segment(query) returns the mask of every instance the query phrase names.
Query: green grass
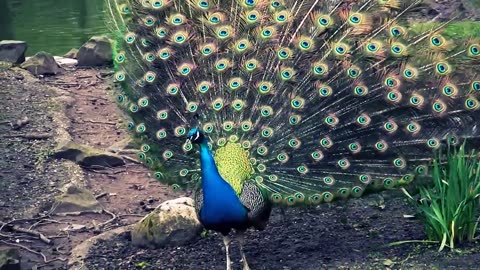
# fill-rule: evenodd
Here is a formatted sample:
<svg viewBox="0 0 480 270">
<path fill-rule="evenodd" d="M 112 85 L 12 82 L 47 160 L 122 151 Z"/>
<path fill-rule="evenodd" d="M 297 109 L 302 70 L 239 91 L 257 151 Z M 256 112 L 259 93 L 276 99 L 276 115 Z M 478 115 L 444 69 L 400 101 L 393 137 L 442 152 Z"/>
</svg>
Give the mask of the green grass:
<svg viewBox="0 0 480 270">
<path fill-rule="evenodd" d="M 460 39 L 468 38 L 473 37 L 480 37 L 480 22 L 472 21 L 455 21 L 450 23 L 443 29 L 442 33 L 445 38 Z M 411 29 L 415 32 L 420 33 L 431 29 L 435 29 L 439 24 L 437 23 L 428 22 L 426 23 L 416 23 L 411 25 Z"/>
<path fill-rule="evenodd" d="M 404 191 L 415 206 L 424 223 L 429 240 L 441 242 L 439 250 L 443 250 L 446 245 L 453 250 L 456 243 L 461 243 L 465 241 L 474 241 L 477 234 L 478 224 L 480 219 L 479 215 L 480 199 L 480 153 L 472 151 L 470 154 L 466 154 L 464 145 L 457 150 L 449 150 L 445 158 L 441 156 L 434 161 L 432 173 L 433 183 L 429 186 L 420 187 L 420 202 L 416 200 L 406 191 Z"/>
</svg>

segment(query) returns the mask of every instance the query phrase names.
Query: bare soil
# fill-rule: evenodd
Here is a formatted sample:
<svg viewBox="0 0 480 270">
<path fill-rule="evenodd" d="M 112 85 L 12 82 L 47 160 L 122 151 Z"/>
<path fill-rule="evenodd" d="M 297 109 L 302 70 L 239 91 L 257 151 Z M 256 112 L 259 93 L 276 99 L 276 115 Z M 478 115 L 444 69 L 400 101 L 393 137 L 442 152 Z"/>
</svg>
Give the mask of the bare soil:
<svg viewBox="0 0 480 270">
<path fill-rule="evenodd" d="M 35 78 L 20 69 L 0 70 L 0 221 L 43 233 L 52 243 L 46 244 L 36 237 L 11 230 L 9 226 L 0 226 L 0 249 L 15 247 L 21 251 L 23 269 L 67 269 L 67 260 L 73 248 L 91 237 L 124 225 L 133 224 L 161 202 L 184 195 L 175 192 L 151 179 L 148 170 L 128 158 L 125 166 L 113 168 L 83 168 L 70 161 L 52 159 L 51 154 L 59 142 L 65 139 L 104 150 L 121 149 L 120 144 L 129 137 L 123 128 L 125 120 L 113 100 L 110 70 L 78 69 L 66 67 L 65 73 L 54 77 Z M 405 218 L 403 214 L 413 214 L 413 209 L 401 195 L 384 194 L 385 205 L 378 195 L 310 209 L 288 209 L 284 213 L 276 208 L 266 231 L 252 231 L 247 235 L 246 253 L 252 269 L 477 269 L 480 264 L 480 247 L 472 244 L 462 246 L 455 252 L 437 252 L 438 245 L 406 244 L 390 247 L 384 245 L 398 241 L 426 239 L 423 227 L 417 219 Z M 212 232 L 185 246 L 152 250 L 136 248 L 132 245 L 126 232 L 111 241 L 100 241 L 91 249 L 85 262 L 88 269 L 225 269 L 225 259 L 221 237 Z M 70 183 L 82 185 L 98 196 L 103 208 L 113 214 L 83 214 L 76 216 L 54 216 L 49 211 L 54 198 Z M 234 269 L 241 269 L 238 246 L 235 241 L 231 247 Z M 130 153 L 128 148 L 117 153 L 127 157 Z M 98 224 L 109 221 L 107 225 L 99 228 Z"/>
<path fill-rule="evenodd" d="M 66 139 L 102 150 L 106 150 L 117 142 L 127 139 L 128 135 L 121 126 L 124 120 L 121 112 L 111 99 L 112 88 L 108 70 L 78 69 L 66 67 L 64 74 L 53 77 L 35 78 L 25 71 L 19 69 L 7 70 L 0 70 L 0 105 L 2 109 L 0 116 L 0 221 L 41 232 L 53 242 L 49 246 L 34 237 L 12 231 L 6 226 L 0 230 L 0 249 L 15 247 L 21 250 L 23 270 L 35 267 L 43 269 L 66 269 L 66 260 L 72 248 L 87 239 L 106 230 L 136 222 L 158 204 L 164 201 L 181 195 L 151 179 L 148 170 L 139 164 L 128 160 L 125 166 L 114 168 L 83 168 L 70 161 L 52 159 L 51 154 L 59 142 Z M 55 196 L 61 194 L 64 186 L 72 182 L 82 185 L 95 194 L 102 197 L 98 199 L 105 210 L 114 214 L 116 218 L 99 231 L 98 225 L 113 218 L 109 214 L 84 214 L 77 216 L 54 216 L 48 213 Z M 29 118 L 20 128 L 13 128 L 17 122 Z M 78 229 L 66 230 L 70 226 Z M 127 156 L 129 153 L 118 153 Z"/>
<path fill-rule="evenodd" d="M 378 207 L 373 199 L 369 198 L 349 201 L 345 204 L 323 205 L 314 209 L 288 209 L 284 216 L 278 208 L 273 214 L 266 231 L 252 231 L 247 234 L 245 250 L 251 269 L 281 269 L 285 270 L 302 269 L 308 270 L 327 269 L 477 269 L 480 262 L 480 248 L 472 244 L 463 246 L 456 252 L 437 252 L 439 245 L 415 244 L 404 244 L 392 247 L 386 246 L 397 241 L 426 239 L 422 225 L 418 220 L 404 218 L 404 214 L 412 214 L 412 208 L 400 195 L 389 198 L 384 206 Z M 126 232 L 112 241 L 103 241 L 90 250 L 89 257 L 86 261 L 88 269 L 145 269 L 220 270 L 225 269 L 225 257 L 221 235 L 211 235 L 201 238 L 187 246 L 162 248 L 154 250 L 147 250 L 133 247 Z M 234 269 L 242 269 L 238 245 L 235 241 L 230 248 Z"/>
</svg>

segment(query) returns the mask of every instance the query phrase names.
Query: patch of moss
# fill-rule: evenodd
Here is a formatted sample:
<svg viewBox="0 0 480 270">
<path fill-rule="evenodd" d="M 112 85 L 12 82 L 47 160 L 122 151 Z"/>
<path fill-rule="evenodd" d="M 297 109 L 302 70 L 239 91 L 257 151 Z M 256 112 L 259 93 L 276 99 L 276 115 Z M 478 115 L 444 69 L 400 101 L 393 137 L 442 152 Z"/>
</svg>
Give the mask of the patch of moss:
<svg viewBox="0 0 480 270">
<path fill-rule="evenodd" d="M 155 229 L 158 225 L 158 218 L 157 218 L 155 213 L 150 213 L 152 214 L 147 215 L 143 221 L 139 223 L 139 231 L 143 232 L 149 242 L 150 242 L 154 241 L 155 237 L 155 232 L 154 227 Z"/>
<path fill-rule="evenodd" d="M 457 21 L 449 23 L 443 30 L 442 33 L 445 38 L 458 39 L 464 39 L 474 37 L 480 37 L 480 22 L 476 21 Z M 411 29 L 416 33 L 419 33 L 433 29 L 439 26 L 439 23 L 429 22 L 423 22 L 419 23 L 415 23 L 411 25 Z M 478 1 L 480 4 L 480 0 Z"/>
</svg>

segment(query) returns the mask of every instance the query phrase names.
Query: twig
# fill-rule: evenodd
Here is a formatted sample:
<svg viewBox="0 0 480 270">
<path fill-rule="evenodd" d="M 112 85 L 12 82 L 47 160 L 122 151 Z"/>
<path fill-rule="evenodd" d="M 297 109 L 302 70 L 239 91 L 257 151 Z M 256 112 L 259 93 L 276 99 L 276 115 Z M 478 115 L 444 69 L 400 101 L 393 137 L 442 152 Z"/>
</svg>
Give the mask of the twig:
<svg viewBox="0 0 480 270">
<path fill-rule="evenodd" d="M 49 134 L 38 133 L 40 134 L 33 133 L 29 133 L 31 134 L 20 134 L 4 135 L 3 138 L 20 138 L 36 140 L 40 140 L 47 139 L 51 138 L 51 135 Z"/>
<path fill-rule="evenodd" d="M 42 257 L 45 263 L 47 262 L 47 258 L 46 257 L 43 253 L 35 251 L 25 246 L 18 244 L 12 243 L 2 240 L 0 240 L 0 242 L 1 242 L 5 244 L 21 248 L 26 250 L 34 254 L 38 255 Z"/>
<path fill-rule="evenodd" d="M 104 212 L 112 216 L 112 218 L 98 225 L 99 228 L 103 228 L 103 227 L 117 219 L 117 216 L 113 213 L 105 209 L 103 209 Z"/>
<path fill-rule="evenodd" d="M 2 237 L 9 238 L 13 237 L 13 235 L 9 235 L 0 233 L 1 238 Z"/>
<path fill-rule="evenodd" d="M 97 200 L 108 195 L 108 193 L 106 192 L 102 192 L 104 193 L 100 193 L 100 194 L 95 196 L 95 200 L 96 198 Z"/>
<path fill-rule="evenodd" d="M 70 255 L 71 252 L 69 251 L 60 251 L 60 248 L 64 247 L 64 245 L 60 245 L 56 247 L 55 246 L 55 251 L 60 254 L 65 256 Z"/>
<path fill-rule="evenodd" d="M 96 124 L 102 124 L 111 125 L 115 125 L 118 123 L 114 122 L 108 122 L 102 121 L 88 120 L 89 119 L 82 121 L 85 122 Z"/>
<path fill-rule="evenodd" d="M 113 149 L 109 149 L 108 151 L 118 154 L 138 154 L 139 152 L 139 150 L 137 149 L 123 149 L 117 150 Z M 98 132 L 97 133 L 98 135 Z"/>
<path fill-rule="evenodd" d="M 143 163 L 135 159 L 125 155 L 122 155 L 121 157 L 134 163 L 141 164 Z"/>
<path fill-rule="evenodd" d="M 2 226 L 1 228 L 5 227 L 9 227 L 11 230 L 24 233 L 38 237 L 40 240 L 47 244 L 51 244 L 53 242 L 41 233 L 37 231 L 24 228 L 20 227 L 17 225 L 11 225 L 0 221 L 0 223 Z"/>
<path fill-rule="evenodd" d="M 60 216 L 64 217 L 71 216 L 79 216 L 85 214 L 98 214 L 102 212 L 88 211 L 78 211 L 76 212 L 59 213 L 55 213 L 56 216 Z"/>
<path fill-rule="evenodd" d="M 0 124 L 9 124 L 12 122 L 10 121 L 0 121 Z"/>
<path fill-rule="evenodd" d="M 143 217 L 146 215 L 134 214 L 122 214 L 117 217 L 125 217 L 129 216 L 134 217 Z"/>
<path fill-rule="evenodd" d="M 31 230 L 35 227 L 39 225 L 44 225 L 53 223 L 60 224 L 64 224 L 67 222 L 61 222 L 56 220 L 50 219 L 42 219 L 36 222 L 28 228 Z"/>
</svg>

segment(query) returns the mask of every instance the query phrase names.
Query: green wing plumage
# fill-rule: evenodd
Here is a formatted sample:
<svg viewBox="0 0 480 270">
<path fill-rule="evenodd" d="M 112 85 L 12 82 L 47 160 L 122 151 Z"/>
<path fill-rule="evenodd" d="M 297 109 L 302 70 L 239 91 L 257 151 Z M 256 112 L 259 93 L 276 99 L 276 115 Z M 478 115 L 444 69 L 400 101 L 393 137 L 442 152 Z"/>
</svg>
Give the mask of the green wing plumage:
<svg viewBox="0 0 480 270">
<path fill-rule="evenodd" d="M 139 157 L 152 167 L 158 179 L 178 187 L 194 185 L 201 179 L 197 150 L 184 140 L 189 128 L 199 126 L 209 139 L 213 152 L 229 144 L 237 143 L 247 152 L 250 169 L 242 174 L 254 180 L 273 202 L 289 204 L 329 202 L 336 198 L 358 197 L 367 189 L 387 188 L 412 181 L 417 174 L 425 174 L 434 150 L 448 143 L 455 144 L 466 138 L 478 144 L 480 116 L 479 108 L 480 80 L 478 65 L 480 61 L 479 40 L 450 40 L 441 34 L 446 23 L 431 22 L 412 31 L 408 19 L 421 1 L 379 0 L 351 1 L 289 0 L 187 0 L 131 1 L 107 0 L 107 9 L 117 41 L 115 50 L 116 78 L 124 88 L 117 101 L 132 115 L 129 127 L 143 144 Z"/>
</svg>

